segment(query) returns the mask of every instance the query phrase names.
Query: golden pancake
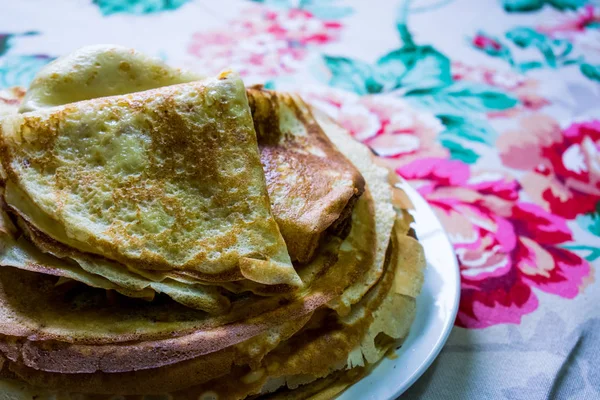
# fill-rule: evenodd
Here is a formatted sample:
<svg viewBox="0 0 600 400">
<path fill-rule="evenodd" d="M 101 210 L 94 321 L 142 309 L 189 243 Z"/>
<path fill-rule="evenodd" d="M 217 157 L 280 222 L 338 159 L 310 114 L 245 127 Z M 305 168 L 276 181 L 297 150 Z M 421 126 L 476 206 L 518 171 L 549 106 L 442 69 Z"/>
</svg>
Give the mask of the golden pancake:
<svg viewBox="0 0 600 400">
<path fill-rule="evenodd" d="M 269 370 L 272 377 L 289 376 L 289 382 L 298 381 L 297 375 L 310 375 L 315 379 L 329 372 L 332 359 L 344 366 L 351 349 L 360 343 L 361 338 L 373 319 L 370 313 L 363 313 L 351 325 L 344 327 L 335 324 L 325 329 L 320 327 L 322 317 L 318 317 L 309 328 L 305 329 L 289 339 L 279 336 L 276 344 L 285 339 L 282 346 L 276 346 L 255 368 L 254 373 L 244 367 L 235 367 L 231 370 L 232 364 L 240 365 L 244 359 L 237 355 L 232 359 L 228 353 L 217 352 L 216 356 L 228 367 L 224 370 L 213 367 L 215 373 L 232 375 L 241 374 L 239 381 L 226 378 L 220 382 L 210 381 L 204 385 L 173 393 L 175 399 L 197 398 L 205 392 L 207 387 L 212 391 L 221 392 L 221 398 L 232 398 L 234 392 L 246 393 L 251 387 L 258 392 L 269 377 L 265 373 L 261 374 L 260 370 Z M 184 363 L 177 364 L 166 369 L 156 369 L 128 374 L 78 374 L 74 375 L 45 373 L 11 362 L 11 371 L 32 384 L 41 384 L 55 388 L 68 387 L 74 391 L 91 389 L 98 393 L 150 393 L 158 387 L 172 387 L 173 383 L 181 384 L 186 379 L 177 374 L 183 374 L 200 382 L 206 378 L 208 372 L 203 372 L 204 379 L 192 372 L 198 370 L 205 371 L 205 366 L 214 358 L 210 357 L 204 362 L 201 358 Z M 387 278 L 378 285 L 378 290 L 364 303 L 356 307 L 379 307 L 393 283 L 394 271 L 392 267 Z M 300 324 L 293 327 L 289 335 L 307 322 L 305 318 Z M 119 383 L 115 383 L 113 378 L 119 379 Z M 335 318 L 335 314 L 329 314 Z"/>
<path fill-rule="evenodd" d="M 298 96 L 253 88 L 240 90 L 241 81 L 218 107 L 205 104 L 206 92 L 224 90 L 201 81 L 169 86 L 169 80 L 186 79 L 186 74 L 155 63 L 164 73 L 164 80 L 149 78 L 155 62 L 121 48 L 88 49 L 67 57 L 49 73 L 42 73 L 24 107 L 37 110 L 18 115 L 8 106 L 3 109 L 2 158 L 4 191 L 0 195 L 0 238 L 0 387 L 4 397 L 72 400 L 243 399 L 329 399 L 369 372 L 390 348 L 406 337 L 414 316 L 416 298 L 422 284 L 423 252 L 410 227 L 409 203 L 403 191 L 394 187 L 399 178 L 380 166 L 371 152 L 326 116 L 309 108 Z M 105 213 L 104 202 L 88 202 L 92 195 L 117 189 L 123 177 L 106 174 L 115 162 L 95 164 L 89 158 L 97 148 L 103 160 L 117 153 L 139 159 L 119 164 L 119 172 L 142 162 L 152 167 L 125 172 L 176 187 L 191 207 L 205 208 L 187 215 L 199 247 L 182 250 L 152 236 L 168 217 L 140 214 L 140 230 L 112 229 L 105 237 L 93 224 L 106 225 L 109 218 L 124 224 L 122 209 Z M 215 194 L 194 171 L 231 173 L 232 155 L 244 152 L 243 165 L 255 179 L 250 201 L 259 206 L 248 229 L 255 233 L 265 229 L 269 240 L 254 244 L 265 246 L 270 253 L 234 251 L 233 261 L 227 255 L 231 242 L 217 243 L 196 225 L 226 235 L 240 224 L 223 225 L 231 208 L 230 202 L 214 202 Z M 164 110 L 169 117 L 151 121 L 150 128 L 159 122 L 164 133 L 181 120 L 209 124 L 208 132 L 221 129 L 226 149 L 209 148 L 215 158 L 214 168 L 194 164 L 184 148 L 165 155 L 169 145 L 146 152 L 145 143 L 106 146 L 121 136 L 143 137 L 149 126 L 130 116 L 146 121 L 151 110 Z M 109 120 L 102 112 L 113 107 L 124 109 L 115 129 L 96 130 L 81 121 L 104 125 Z M 201 246 L 208 243 L 226 263 L 193 264 Z M 156 159 L 172 161 L 184 170 L 181 179 L 156 173 Z M 229 142 L 228 132 L 248 132 L 249 124 L 255 134 L 254 144 Z M 202 140 L 202 130 L 188 128 L 174 135 L 179 141 Z M 170 226 L 178 242 L 189 246 L 183 224 Z M 173 206 L 161 192 L 155 199 L 169 217 Z M 75 136 L 92 142 L 76 154 Z M 40 127 L 54 115 L 56 120 L 45 133 Z M 124 78 L 121 61 L 136 72 Z M 71 174 L 82 171 L 85 179 L 74 179 Z M 74 197 L 87 200 L 77 208 Z M 165 102 L 164 107 L 154 107 L 151 101 Z M 224 182 L 212 180 L 217 191 Z M 212 118 L 197 118 L 203 112 Z M 186 114 L 176 121 L 172 115 Z"/>
<path fill-rule="evenodd" d="M 189 270 L 208 275 L 229 275 L 265 284 L 286 284 L 297 286 L 301 283 L 290 262 L 283 239 L 270 212 L 265 183 L 244 88 L 237 75 L 226 74 L 218 78 L 127 95 L 85 101 L 38 112 L 6 117 L 2 121 L 2 164 L 8 175 L 5 197 L 8 206 L 29 223 L 55 240 L 81 251 L 100 255 L 141 269 L 172 270 Z"/>
<path fill-rule="evenodd" d="M 308 106 L 298 96 L 250 88 L 248 94 L 258 138 L 273 213 L 276 219 L 288 248 L 291 259 L 305 263 L 311 260 L 326 231 L 342 235 L 347 232 L 347 227 L 354 203 L 363 191 L 364 181 L 356 169 L 331 143 L 315 121 Z M 111 45 L 87 46 L 55 61 L 44 68 L 37 74 L 21 106 L 21 111 L 28 111 L 90 99 L 134 92 L 200 79 L 197 75 L 168 67 L 160 61 L 144 55 L 132 49 Z M 197 280 L 203 278 L 192 271 L 186 271 L 182 274 Z"/>
<path fill-rule="evenodd" d="M 229 314 L 210 318 L 192 310 L 179 309 L 171 304 L 149 304 L 142 302 L 110 305 L 86 291 L 81 293 L 89 306 L 77 308 L 54 287 L 55 279 L 10 269 L 0 269 L 0 334 L 25 337 L 27 341 L 4 341 L 2 346 L 12 360 L 20 360 L 27 365 L 38 369 L 69 373 L 102 371 L 113 372 L 150 368 L 179 362 L 214 352 L 252 338 L 287 321 L 303 317 L 342 293 L 351 280 L 352 272 L 369 268 L 374 258 L 374 236 L 370 231 L 374 222 L 369 197 L 361 198 L 357 205 L 351 231 L 339 247 L 338 254 L 319 257 L 307 266 L 319 271 L 319 276 L 305 292 L 295 294 L 292 298 L 281 297 L 241 300 L 233 304 Z M 174 312 L 165 322 L 163 313 L 171 307 Z M 33 292 L 34 297 L 23 298 L 21 294 Z M 71 343 L 67 346 L 53 344 L 57 342 Z M 45 303 L 43 309 L 37 306 Z M 65 358 L 72 361 L 65 364 Z"/>
<path fill-rule="evenodd" d="M 379 278 L 383 271 L 383 265 L 385 250 L 387 246 L 396 215 L 392 202 L 392 191 L 389 181 L 390 171 L 374 163 L 374 156 L 368 148 L 353 139 L 346 131 L 327 116 L 321 112 L 315 111 L 315 118 L 331 140 L 358 169 L 365 178 L 370 191 L 375 197 L 383 200 L 375 202 L 375 209 L 377 240 L 377 257 L 371 268 L 364 273 L 360 280 L 354 283 L 341 297 L 334 300 L 331 305 L 343 315 L 349 311 L 349 307 L 359 301 Z"/>
</svg>

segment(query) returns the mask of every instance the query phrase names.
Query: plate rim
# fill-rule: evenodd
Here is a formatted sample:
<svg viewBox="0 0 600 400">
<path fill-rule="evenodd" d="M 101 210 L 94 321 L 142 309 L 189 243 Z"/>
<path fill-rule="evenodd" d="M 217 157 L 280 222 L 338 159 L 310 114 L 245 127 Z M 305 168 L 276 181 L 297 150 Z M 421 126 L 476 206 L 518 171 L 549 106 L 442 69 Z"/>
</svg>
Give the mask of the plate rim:
<svg viewBox="0 0 600 400">
<path fill-rule="evenodd" d="M 448 262 L 452 266 L 451 270 L 454 272 L 455 280 L 454 291 L 455 295 L 448 316 L 445 321 L 439 337 L 432 349 L 417 370 L 395 391 L 393 396 L 388 400 L 395 400 L 413 385 L 429 368 L 440 353 L 448 339 L 453 328 L 458 312 L 461 294 L 461 284 L 460 268 L 454 248 L 446 230 L 434 211 L 422 195 L 406 181 L 403 178 L 402 181 L 396 184 L 395 186 L 405 191 L 405 192 L 413 204 L 415 199 L 420 203 L 427 208 L 441 228 L 440 234 L 442 234 L 444 238 L 450 245 L 455 256 Z M 414 210 L 409 210 L 412 216 L 414 214 Z M 419 223 L 415 219 L 415 224 Z"/>
</svg>

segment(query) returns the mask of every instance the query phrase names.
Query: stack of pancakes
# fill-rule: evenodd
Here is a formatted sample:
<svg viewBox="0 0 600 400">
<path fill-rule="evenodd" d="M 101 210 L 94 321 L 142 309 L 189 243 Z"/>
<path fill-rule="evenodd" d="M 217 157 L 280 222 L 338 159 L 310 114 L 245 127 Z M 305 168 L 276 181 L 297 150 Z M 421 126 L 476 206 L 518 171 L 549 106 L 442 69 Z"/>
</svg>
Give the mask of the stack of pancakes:
<svg viewBox="0 0 600 400">
<path fill-rule="evenodd" d="M 358 379 L 408 334 L 422 282 L 423 252 L 412 231 L 407 199 L 395 185 L 395 175 L 379 165 L 368 149 L 355 141 L 331 119 L 311 108 L 297 95 L 244 87 L 240 78 L 229 70 L 212 79 L 174 69 L 134 51 L 115 46 L 93 46 L 55 61 L 39 73 L 26 93 L 16 90 L 0 94 L 1 225 L 0 230 L 0 389 L 7 398 L 98 399 L 118 398 L 219 399 L 267 398 L 272 399 L 332 398 Z"/>
</svg>

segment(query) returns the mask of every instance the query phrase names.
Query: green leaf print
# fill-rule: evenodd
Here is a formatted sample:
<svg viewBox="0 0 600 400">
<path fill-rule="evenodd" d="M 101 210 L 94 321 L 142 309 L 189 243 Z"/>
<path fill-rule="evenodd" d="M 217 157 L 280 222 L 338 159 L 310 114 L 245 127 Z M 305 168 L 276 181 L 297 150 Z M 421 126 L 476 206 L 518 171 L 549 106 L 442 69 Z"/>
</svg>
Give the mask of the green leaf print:
<svg viewBox="0 0 600 400">
<path fill-rule="evenodd" d="M 439 114 L 462 114 L 468 112 L 484 112 L 505 110 L 513 107 L 518 104 L 518 100 L 514 97 L 500 90 L 490 86 L 470 82 L 458 81 L 446 87 L 430 91 L 427 93 L 418 93 L 418 96 L 409 93 L 408 99 L 413 102 L 421 105 Z"/>
<path fill-rule="evenodd" d="M 508 12 L 527 12 L 539 10 L 546 4 L 547 4 L 559 10 L 573 10 L 590 3 L 590 0 L 503 0 L 503 7 Z"/>
<path fill-rule="evenodd" d="M 8 34 L 0 34 L 0 56 L 4 54 L 8 51 L 9 47 L 9 40 L 11 39 L 12 35 Z"/>
<path fill-rule="evenodd" d="M 572 57 L 573 45 L 568 39 L 550 37 L 529 27 L 516 27 L 506 32 L 505 37 L 513 43 L 517 49 L 528 49 L 535 48 L 539 54 L 537 59 L 522 61 L 517 61 L 510 48 L 501 40 L 485 33 L 480 32 L 472 40 L 473 46 L 478 50 L 482 51 L 491 56 L 503 59 L 519 72 L 523 73 L 531 70 L 545 67 L 558 68 L 576 64 L 580 64 L 584 62 L 582 56 L 576 57 Z M 535 57 L 535 53 L 528 50 L 526 54 L 530 57 Z"/>
<path fill-rule="evenodd" d="M 470 149 L 466 148 L 460 143 L 453 138 L 449 137 L 444 137 L 440 139 L 440 143 L 449 150 L 450 154 L 450 158 L 461 161 L 468 164 L 472 164 L 476 162 L 480 157 L 477 153 Z"/>
<path fill-rule="evenodd" d="M 395 50 L 381 57 L 377 63 L 377 69 L 380 79 L 384 82 L 392 82 L 392 89 L 403 88 L 407 91 L 431 89 L 449 85 L 452 81 L 449 59 L 431 46 L 406 46 L 400 49 Z"/>
<path fill-rule="evenodd" d="M 596 65 L 594 65 L 586 63 L 582 63 L 580 66 L 580 70 L 583 74 L 585 76 L 590 79 L 595 81 L 600 82 L 600 64 Z"/>
<path fill-rule="evenodd" d="M 332 76 L 329 83 L 332 86 L 351 91 L 362 95 L 370 93 L 378 93 L 382 91 L 383 85 L 375 80 L 373 76 L 372 66 L 364 62 L 344 57 L 323 56 L 325 63 L 331 72 Z"/>
<path fill-rule="evenodd" d="M 571 10 L 579 8 L 591 2 L 588 0 L 547 0 L 546 3 L 551 5 L 559 10 Z"/>
<path fill-rule="evenodd" d="M 446 128 L 439 136 L 440 143 L 448 149 L 452 158 L 467 163 L 475 163 L 480 157 L 474 149 L 469 147 L 469 142 L 491 145 L 496 141 L 497 133 L 487 122 L 484 115 L 476 114 L 509 109 L 518 104 L 518 100 L 509 94 L 490 86 L 462 81 L 454 81 L 451 74 L 451 62 L 446 56 L 430 45 L 416 44 L 407 24 L 408 2 L 404 1 L 398 11 L 396 26 L 401 44 L 398 48 L 383 55 L 373 64 L 344 57 L 324 56 L 324 62 L 331 74 L 329 85 L 363 95 L 394 91 L 415 106 L 433 113 L 439 118 Z M 477 44 L 504 55 L 512 62 L 508 49 L 503 53 L 503 48 L 495 43 L 493 38 L 483 37 L 478 39 Z"/>
<path fill-rule="evenodd" d="M 504 9 L 508 12 L 522 12 L 540 10 L 538 9 L 542 8 L 545 2 L 544 0 L 504 0 L 503 3 Z"/>
<path fill-rule="evenodd" d="M 560 247 L 568 250 L 572 250 L 585 252 L 588 254 L 584 255 L 584 257 L 587 261 L 592 262 L 599 258 L 600 258 L 600 248 L 592 246 L 582 245 L 564 245 Z"/>
<path fill-rule="evenodd" d="M 29 36 L 39 35 L 39 32 L 33 31 L 29 31 L 22 33 L 0 33 L 0 56 L 1 56 L 8 52 L 11 47 L 11 42 L 16 38 L 22 37 Z"/>
<path fill-rule="evenodd" d="M 481 118 L 476 118 L 465 116 L 446 114 L 438 114 L 437 116 L 447 129 L 439 135 L 441 139 L 446 139 L 454 137 L 463 139 L 472 142 L 482 143 L 490 145 L 496 141 L 497 137 L 497 133 L 485 119 Z"/>
<path fill-rule="evenodd" d="M 579 226 L 596 236 L 600 236 L 600 200 L 596 205 L 596 210 L 592 212 L 586 214 L 580 215 L 576 218 L 576 220 Z"/>
<path fill-rule="evenodd" d="M 93 0 L 93 3 L 97 5 L 104 16 L 107 16 L 118 13 L 123 13 L 140 15 L 156 13 L 164 11 L 173 10 L 177 9 L 191 0 Z"/>
<path fill-rule="evenodd" d="M 573 51 L 573 46 L 567 39 L 553 39 L 528 27 L 517 27 L 507 32 L 505 36 L 520 48 L 536 47 L 542 55 L 547 65 L 553 68 L 571 63 L 573 60 L 565 59 Z"/>
</svg>

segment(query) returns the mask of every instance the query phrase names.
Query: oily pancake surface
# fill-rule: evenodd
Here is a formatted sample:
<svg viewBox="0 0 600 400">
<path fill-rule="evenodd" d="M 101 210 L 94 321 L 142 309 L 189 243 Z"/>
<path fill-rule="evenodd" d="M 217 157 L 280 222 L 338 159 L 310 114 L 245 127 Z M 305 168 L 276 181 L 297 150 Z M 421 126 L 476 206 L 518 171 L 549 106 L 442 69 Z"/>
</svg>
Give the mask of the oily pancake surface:
<svg viewBox="0 0 600 400">
<path fill-rule="evenodd" d="M 143 269 L 196 271 L 208 275 L 235 275 L 268 284 L 283 283 L 299 285 L 300 281 L 292 267 L 282 237 L 270 212 L 265 183 L 243 84 L 235 74 L 224 74 L 219 78 L 121 96 L 98 99 L 5 118 L 2 125 L 2 164 L 8 175 L 6 186 L 6 201 L 13 210 L 53 239 L 79 250 L 97 254 Z"/>
</svg>

